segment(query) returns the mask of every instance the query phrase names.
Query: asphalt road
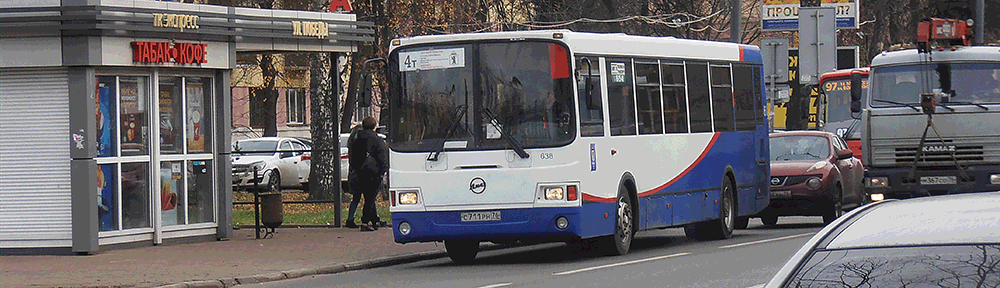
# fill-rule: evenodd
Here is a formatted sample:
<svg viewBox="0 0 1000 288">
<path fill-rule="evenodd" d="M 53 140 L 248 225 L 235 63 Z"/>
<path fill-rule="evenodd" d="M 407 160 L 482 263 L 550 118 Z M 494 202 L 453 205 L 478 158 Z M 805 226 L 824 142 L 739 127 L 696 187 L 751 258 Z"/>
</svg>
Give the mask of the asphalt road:
<svg viewBox="0 0 1000 288">
<path fill-rule="evenodd" d="M 749 229 L 737 231 L 733 238 L 719 241 L 696 241 L 686 239 L 682 229 L 676 228 L 641 232 L 637 234 L 629 253 L 624 256 L 607 256 L 571 247 L 561 243 L 552 243 L 480 252 L 473 264 L 459 265 L 446 258 L 382 268 L 329 275 L 320 275 L 250 286 L 255 287 L 425 287 L 432 288 L 455 287 L 490 288 L 509 287 L 724 287 L 741 288 L 758 287 L 767 282 L 794 252 L 823 227 L 821 217 L 782 217 L 777 226 L 763 227 L 758 219 L 751 220 Z"/>
</svg>

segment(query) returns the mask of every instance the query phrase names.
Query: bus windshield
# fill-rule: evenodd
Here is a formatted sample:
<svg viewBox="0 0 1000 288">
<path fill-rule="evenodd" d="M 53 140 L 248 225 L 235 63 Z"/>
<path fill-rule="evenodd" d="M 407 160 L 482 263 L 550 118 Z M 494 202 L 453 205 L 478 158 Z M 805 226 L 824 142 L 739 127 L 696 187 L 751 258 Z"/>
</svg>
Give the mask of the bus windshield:
<svg viewBox="0 0 1000 288">
<path fill-rule="evenodd" d="M 951 88 L 954 92 L 953 96 L 948 99 L 939 99 L 939 103 L 946 104 L 950 102 L 983 104 L 990 103 L 1000 103 L 1000 63 L 929 63 L 875 68 L 873 72 L 874 87 L 871 106 L 878 107 L 898 106 L 902 103 L 920 103 L 920 93 L 932 93 L 940 90 L 939 77 L 939 72 L 946 69 L 950 70 L 951 78 Z"/>
<path fill-rule="evenodd" d="M 567 49 L 560 44 L 538 41 L 521 41 L 517 42 L 491 42 L 409 47 L 394 51 L 389 60 L 390 104 L 390 118 L 394 127 L 389 138 L 390 149 L 412 153 L 440 150 L 490 150 L 510 148 L 514 141 L 525 148 L 553 147 L 569 144 L 575 135 L 576 114 L 572 100 L 573 88 Z"/>
</svg>

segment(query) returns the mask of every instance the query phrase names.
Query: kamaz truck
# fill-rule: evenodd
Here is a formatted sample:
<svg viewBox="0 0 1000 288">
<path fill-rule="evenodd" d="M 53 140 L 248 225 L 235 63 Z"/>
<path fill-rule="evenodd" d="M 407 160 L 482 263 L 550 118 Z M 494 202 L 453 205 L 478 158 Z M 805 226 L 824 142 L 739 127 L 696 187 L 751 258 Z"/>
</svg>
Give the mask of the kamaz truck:
<svg viewBox="0 0 1000 288">
<path fill-rule="evenodd" d="M 852 110 L 861 113 L 861 143 L 866 167 L 865 180 L 866 192 L 875 200 L 882 198 L 907 198 L 934 195 L 1000 190 L 1000 47 L 986 46 L 970 47 L 968 39 L 968 25 L 964 20 L 932 19 L 919 24 L 917 48 L 882 53 L 873 58 L 869 77 L 870 85 L 866 97 L 862 97 L 860 73 L 852 75 Z"/>
</svg>

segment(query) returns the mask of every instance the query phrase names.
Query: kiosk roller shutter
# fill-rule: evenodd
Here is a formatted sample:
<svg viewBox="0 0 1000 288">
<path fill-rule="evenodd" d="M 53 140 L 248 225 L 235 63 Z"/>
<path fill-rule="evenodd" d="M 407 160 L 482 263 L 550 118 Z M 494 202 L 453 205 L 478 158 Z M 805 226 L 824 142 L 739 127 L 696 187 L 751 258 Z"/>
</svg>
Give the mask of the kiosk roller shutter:
<svg viewBox="0 0 1000 288">
<path fill-rule="evenodd" d="M 71 245 L 72 235 L 70 172 L 69 105 L 68 77 L 66 68 L 0 68 L 0 176 L 0 248 L 66 247 Z"/>
</svg>

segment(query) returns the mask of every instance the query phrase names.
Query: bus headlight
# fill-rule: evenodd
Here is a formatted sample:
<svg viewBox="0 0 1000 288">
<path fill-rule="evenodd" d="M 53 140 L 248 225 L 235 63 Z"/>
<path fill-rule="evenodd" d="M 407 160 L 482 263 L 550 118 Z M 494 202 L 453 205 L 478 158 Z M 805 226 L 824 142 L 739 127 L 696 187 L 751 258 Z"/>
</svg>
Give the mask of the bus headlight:
<svg viewBox="0 0 1000 288">
<path fill-rule="evenodd" d="M 886 177 L 870 177 L 865 179 L 865 186 L 871 188 L 877 188 L 888 187 L 888 178 Z"/>
<path fill-rule="evenodd" d="M 560 186 L 558 187 L 543 187 L 543 191 L 546 200 L 563 200 L 565 197 L 565 191 L 564 187 Z"/>
<path fill-rule="evenodd" d="M 400 192 L 399 195 L 399 203 L 402 205 L 413 205 L 417 204 L 418 200 L 418 196 L 416 191 L 408 191 L 404 192 Z"/>
</svg>

